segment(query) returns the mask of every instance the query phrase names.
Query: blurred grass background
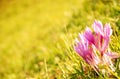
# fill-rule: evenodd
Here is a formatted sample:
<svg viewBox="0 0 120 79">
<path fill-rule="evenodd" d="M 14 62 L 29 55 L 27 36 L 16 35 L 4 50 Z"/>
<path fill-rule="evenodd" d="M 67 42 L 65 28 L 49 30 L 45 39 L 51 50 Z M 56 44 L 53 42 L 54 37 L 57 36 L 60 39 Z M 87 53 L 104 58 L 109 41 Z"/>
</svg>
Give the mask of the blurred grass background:
<svg viewBox="0 0 120 79">
<path fill-rule="evenodd" d="M 62 28 L 67 24 L 68 20 L 71 16 L 73 10 L 77 10 L 79 8 L 80 4 L 81 1 L 77 0 L 29 0 L 1 0 L 0 3 L 0 78 L 3 79 L 12 79 L 37 78 L 46 79 L 46 75 L 44 63 L 44 59 L 49 61 L 50 65 L 53 65 L 53 67 L 48 69 L 51 69 L 55 69 L 53 64 L 52 63 L 54 59 L 54 52 L 53 54 L 54 49 L 51 49 L 56 46 L 54 46 L 59 36 L 58 35 L 58 30 Z M 53 72 L 55 71 L 51 72 L 51 70 L 50 71 L 51 74 L 55 73 Z"/>
<path fill-rule="evenodd" d="M 118 41 L 120 38 L 120 31 L 119 33 L 120 27 L 120 1 L 118 0 L 64 0 L 1 0 L 0 5 L 0 79 L 61 79 L 65 78 L 76 79 L 80 78 L 80 75 L 83 75 L 82 79 L 87 78 L 85 79 L 90 79 L 94 77 L 94 74 L 87 75 L 82 73 L 79 72 L 81 72 L 80 67 L 80 59 L 73 50 L 73 46 L 72 45 L 74 41 L 74 38 L 77 37 L 78 32 L 80 32 L 87 26 L 91 26 L 91 25 L 95 19 L 101 20 L 103 23 L 110 22 L 111 25 L 113 30 L 112 42 L 111 42 L 110 46 L 112 50 L 119 53 L 120 51 L 120 42 Z M 118 70 L 118 74 L 120 72 L 119 68 Z M 118 67 L 118 65 L 115 66 Z"/>
</svg>

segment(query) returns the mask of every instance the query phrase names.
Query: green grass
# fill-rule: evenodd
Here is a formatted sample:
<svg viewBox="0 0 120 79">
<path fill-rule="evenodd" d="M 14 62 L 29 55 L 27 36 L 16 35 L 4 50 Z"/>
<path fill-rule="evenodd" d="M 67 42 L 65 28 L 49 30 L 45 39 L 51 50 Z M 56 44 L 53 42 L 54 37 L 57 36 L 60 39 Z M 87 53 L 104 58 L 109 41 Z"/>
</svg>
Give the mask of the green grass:
<svg viewBox="0 0 120 79">
<path fill-rule="evenodd" d="M 83 1 L 79 0 L 23 0 L 17 1 L 19 0 L 13 0 L 9 2 L 6 0 L 1 3 L 0 16 L 0 50 L 0 79 L 28 79 L 32 78 L 39 79 L 73 79 L 96 79 L 96 78 L 100 79 L 102 78 L 109 79 L 108 76 L 100 77 L 102 76 L 97 76 L 95 72 L 79 57 L 73 49 L 74 41 L 74 40 L 77 36 L 78 33 L 84 30 L 86 26 L 90 26 L 91 28 L 91 25 L 95 19 L 101 20 L 103 23 L 110 22 L 111 26 L 113 30 L 113 36 L 111 37 L 111 41 L 110 46 L 111 50 L 120 53 L 120 41 L 119 43 L 120 37 L 120 31 L 119 33 L 120 27 L 120 10 L 119 5 L 120 7 L 119 1 L 115 0 L 114 1 L 110 0 L 111 1 L 98 0 L 100 1 L 92 0 L 87 0 Z M 120 74 L 119 63 L 120 59 L 117 59 L 115 65 L 116 69 L 116 73 L 119 75 Z M 84 72 L 84 68 L 81 66 L 83 65 L 87 66 L 88 72 Z"/>
</svg>

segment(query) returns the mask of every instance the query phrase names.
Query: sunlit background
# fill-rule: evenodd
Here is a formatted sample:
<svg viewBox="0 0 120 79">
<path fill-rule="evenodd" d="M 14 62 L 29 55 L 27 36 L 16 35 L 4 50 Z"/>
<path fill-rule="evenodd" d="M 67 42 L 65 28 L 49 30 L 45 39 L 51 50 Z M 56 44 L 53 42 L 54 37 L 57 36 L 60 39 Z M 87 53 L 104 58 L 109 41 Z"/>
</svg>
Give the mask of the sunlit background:
<svg viewBox="0 0 120 79">
<path fill-rule="evenodd" d="M 110 48 L 114 51 L 119 53 L 120 51 L 120 42 L 117 40 L 120 40 L 120 1 L 118 0 L 0 0 L 0 79 L 80 79 L 80 74 L 81 76 L 80 69 L 80 63 L 77 62 L 82 60 L 80 60 L 80 59 L 73 49 L 74 38 L 77 37 L 78 33 L 82 31 L 87 26 L 91 27 L 91 25 L 94 21 L 96 19 L 100 20 L 104 23 L 108 22 L 110 23 L 113 30 L 112 42 L 110 44 Z M 92 76 L 88 75 L 83 76 L 83 78 L 90 79 L 95 76 L 93 72 Z M 117 73 L 120 73 L 120 70 L 118 70 L 116 65 Z"/>
<path fill-rule="evenodd" d="M 80 6 L 80 0 L 0 0 L 0 78 L 3 79 L 3 78 L 8 79 L 22 79 L 31 77 L 37 75 L 39 79 L 40 78 L 45 75 L 45 72 L 44 67 L 43 67 L 36 65 L 40 63 L 40 61 L 44 64 L 42 60 L 44 60 L 44 58 L 48 58 L 50 57 L 49 55 L 53 56 L 52 54 L 53 49 L 52 48 L 56 42 L 59 36 L 59 30 L 60 32 L 62 28 L 64 28 L 67 23 L 68 20 L 71 16 L 73 11 L 77 10 Z M 43 73 L 40 74 L 40 70 L 42 71 L 43 68 Z"/>
</svg>

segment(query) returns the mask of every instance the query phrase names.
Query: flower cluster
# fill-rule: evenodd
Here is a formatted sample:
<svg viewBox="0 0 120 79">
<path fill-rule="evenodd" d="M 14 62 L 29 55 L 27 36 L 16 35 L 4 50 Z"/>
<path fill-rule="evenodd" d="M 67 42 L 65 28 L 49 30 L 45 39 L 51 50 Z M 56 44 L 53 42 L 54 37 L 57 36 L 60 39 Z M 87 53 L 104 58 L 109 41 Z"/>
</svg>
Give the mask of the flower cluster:
<svg viewBox="0 0 120 79">
<path fill-rule="evenodd" d="M 109 48 L 110 36 L 112 35 L 112 31 L 111 27 L 109 23 L 106 23 L 103 27 L 103 24 L 99 21 L 97 21 L 95 20 L 92 26 L 93 26 L 93 31 L 94 31 L 93 33 L 89 27 L 86 28 L 84 33 L 79 34 L 79 39 L 76 39 L 75 51 L 84 59 L 86 63 L 87 63 L 94 68 L 95 68 L 99 69 L 99 65 L 104 65 L 108 66 L 113 72 L 114 70 L 112 59 L 117 58 L 119 57 L 118 53 L 112 52 L 111 52 Z"/>
</svg>

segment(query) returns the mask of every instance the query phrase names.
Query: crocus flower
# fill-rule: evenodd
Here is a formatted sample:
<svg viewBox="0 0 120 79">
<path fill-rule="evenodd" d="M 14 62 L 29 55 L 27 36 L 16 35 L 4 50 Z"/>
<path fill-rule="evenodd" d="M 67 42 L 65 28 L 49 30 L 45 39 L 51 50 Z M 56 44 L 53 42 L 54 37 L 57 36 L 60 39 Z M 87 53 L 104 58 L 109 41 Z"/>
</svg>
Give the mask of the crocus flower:
<svg viewBox="0 0 120 79">
<path fill-rule="evenodd" d="M 106 23 L 103 27 L 103 25 L 100 21 L 96 21 L 96 19 L 93 24 L 93 28 L 94 32 L 91 31 L 90 28 L 87 27 L 85 30 L 85 32 L 81 34 L 79 34 L 79 40 L 76 40 L 75 50 L 85 61 L 87 63 L 93 67 L 98 68 L 99 68 L 99 65 L 106 65 L 108 66 L 114 71 L 112 60 L 114 58 L 118 58 L 120 55 L 118 53 L 114 53 L 109 50 L 109 47 L 110 37 L 112 34 L 112 30 L 110 26 L 110 24 Z"/>
<path fill-rule="evenodd" d="M 88 39 L 87 41 L 86 38 L 82 35 L 84 34 L 79 34 L 80 41 L 76 39 L 77 46 L 76 44 L 75 49 L 76 51 L 86 62 L 87 63 L 93 66 L 93 65 L 96 66 L 99 62 L 99 60 L 97 56 L 95 55 L 93 47 L 90 47 L 93 45 L 89 45 Z"/>
<path fill-rule="evenodd" d="M 105 52 L 108 47 L 110 39 L 110 37 L 112 34 L 112 30 L 110 26 L 110 24 L 106 23 L 108 24 L 105 24 L 104 28 L 102 24 L 100 21 L 96 21 L 95 19 L 95 22 L 93 24 L 94 34 L 95 32 L 94 39 L 94 44 L 96 47 L 101 53 L 103 56 L 103 52 L 104 54 Z"/>
</svg>

